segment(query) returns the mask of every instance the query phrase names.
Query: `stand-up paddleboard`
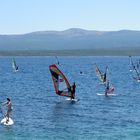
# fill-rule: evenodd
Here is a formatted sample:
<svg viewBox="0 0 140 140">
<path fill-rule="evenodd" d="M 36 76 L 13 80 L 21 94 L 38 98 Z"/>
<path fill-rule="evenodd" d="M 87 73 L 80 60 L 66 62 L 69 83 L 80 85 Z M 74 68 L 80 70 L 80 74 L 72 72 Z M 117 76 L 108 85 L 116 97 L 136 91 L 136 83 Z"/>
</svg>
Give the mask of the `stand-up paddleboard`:
<svg viewBox="0 0 140 140">
<path fill-rule="evenodd" d="M 8 119 L 4 118 L 1 120 L 1 124 L 6 125 L 13 125 L 14 123 L 14 122 L 10 117 L 8 122 L 5 121 Z"/>
<path fill-rule="evenodd" d="M 75 101 L 76 102 L 80 100 L 78 99 L 76 99 L 66 98 L 67 101 Z"/>
</svg>

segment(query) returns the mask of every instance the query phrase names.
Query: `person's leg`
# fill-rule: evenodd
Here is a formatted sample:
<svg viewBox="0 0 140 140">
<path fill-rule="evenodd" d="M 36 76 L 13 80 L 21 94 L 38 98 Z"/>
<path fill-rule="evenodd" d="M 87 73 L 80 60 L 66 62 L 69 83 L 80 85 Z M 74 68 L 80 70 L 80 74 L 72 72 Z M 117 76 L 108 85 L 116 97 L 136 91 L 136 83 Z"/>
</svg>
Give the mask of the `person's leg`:
<svg viewBox="0 0 140 140">
<path fill-rule="evenodd" d="M 9 122 L 10 114 L 11 111 L 7 111 L 6 122 L 7 124 Z"/>
</svg>

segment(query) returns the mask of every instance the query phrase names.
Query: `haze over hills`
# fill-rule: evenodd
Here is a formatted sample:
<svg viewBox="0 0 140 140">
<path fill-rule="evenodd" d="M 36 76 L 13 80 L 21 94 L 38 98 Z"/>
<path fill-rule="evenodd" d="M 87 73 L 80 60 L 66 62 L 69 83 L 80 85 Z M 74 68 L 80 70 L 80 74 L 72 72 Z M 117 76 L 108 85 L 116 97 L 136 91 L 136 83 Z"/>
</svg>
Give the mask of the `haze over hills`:
<svg viewBox="0 0 140 140">
<path fill-rule="evenodd" d="M 41 50 L 39 51 L 48 50 L 98 50 L 125 50 L 129 50 L 129 51 L 138 49 L 140 52 L 140 31 L 127 30 L 113 31 L 103 31 L 85 30 L 77 28 L 72 28 L 67 30 L 61 31 L 43 31 L 35 32 L 19 35 L 0 35 L 0 51 L 18 51 L 16 50 L 22 51 L 29 50 L 27 51 L 36 50 Z"/>
</svg>

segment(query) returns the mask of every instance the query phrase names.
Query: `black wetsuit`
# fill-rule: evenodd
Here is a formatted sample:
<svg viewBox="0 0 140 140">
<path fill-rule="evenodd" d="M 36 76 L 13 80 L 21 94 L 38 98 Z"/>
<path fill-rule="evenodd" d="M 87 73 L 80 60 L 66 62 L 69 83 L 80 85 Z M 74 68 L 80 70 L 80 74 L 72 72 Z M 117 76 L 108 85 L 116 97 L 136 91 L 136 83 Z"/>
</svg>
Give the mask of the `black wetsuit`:
<svg viewBox="0 0 140 140">
<path fill-rule="evenodd" d="M 72 92 L 71 90 L 72 94 L 72 97 L 70 98 L 74 99 L 75 97 L 75 93 L 76 85 L 74 83 L 72 86 Z"/>
<path fill-rule="evenodd" d="M 105 93 L 106 97 L 107 95 L 107 94 L 110 88 L 109 83 L 108 81 L 107 83 Z"/>
</svg>

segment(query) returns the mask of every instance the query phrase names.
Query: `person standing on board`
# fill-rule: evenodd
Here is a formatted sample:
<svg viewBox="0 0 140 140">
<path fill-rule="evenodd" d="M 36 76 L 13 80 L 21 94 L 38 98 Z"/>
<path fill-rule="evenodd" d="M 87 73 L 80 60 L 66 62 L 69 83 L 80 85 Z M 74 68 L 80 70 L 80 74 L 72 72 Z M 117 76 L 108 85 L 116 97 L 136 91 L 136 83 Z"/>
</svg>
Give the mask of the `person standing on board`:
<svg viewBox="0 0 140 140">
<path fill-rule="evenodd" d="M 9 98 L 6 99 L 8 100 L 1 105 L 3 105 L 7 107 L 7 111 L 5 115 L 6 119 L 6 123 L 10 122 L 9 121 L 10 115 L 12 111 L 12 106 L 11 99 Z"/>
<path fill-rule="evenodd" d="M 106 69 L 105 72 L 103 76 L 103 83 L 107 83 L 106 82 L 107 78 L 106 80 L 107 72 L 108 67 L 106 65 Z"/>
<path fill-rule="evenodd" d="M 105 96 L 107 96 L 110 88 L 109 81 L 107 81 L 106 86 L 105 92 Z"/>
<path fill-rule="evenodd" d="M 75 90 L 76 88 L 75 81 L 71 87 L 71 99 L 75 99 Z"/>
<path fill-rule="evenodd" d="M 107 82 L 106 81 L 106 71 L 103 76 L 103 83 Z"/>
</svg>

